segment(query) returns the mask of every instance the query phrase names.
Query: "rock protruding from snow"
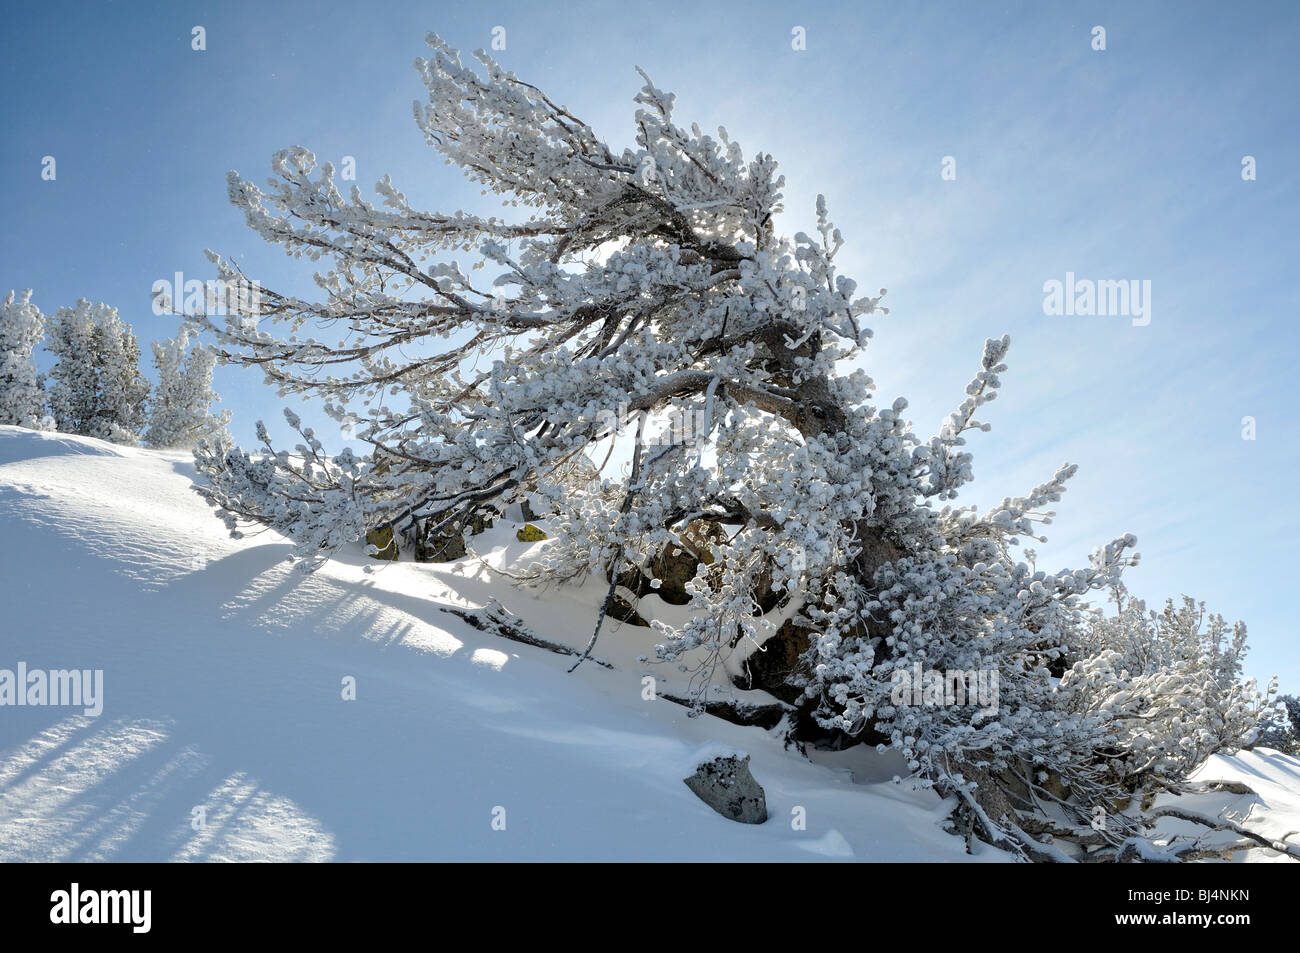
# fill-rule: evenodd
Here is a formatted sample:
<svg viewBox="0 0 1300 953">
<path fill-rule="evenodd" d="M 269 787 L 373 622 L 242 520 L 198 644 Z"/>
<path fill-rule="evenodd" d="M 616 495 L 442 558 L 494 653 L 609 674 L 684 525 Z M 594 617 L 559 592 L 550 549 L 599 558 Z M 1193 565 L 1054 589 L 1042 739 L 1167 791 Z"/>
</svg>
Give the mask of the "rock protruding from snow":
<svg viewBox="0 0 1300 953">
<path fill-rule="evenodd" d="M 765 792 L 750 772 L 748 755 L 729 755 L 718 757 L 700 764 L 694 774 L 684 780 L 685 784 L 703 801 L 724 817 L 741 823 L 760 824 L 767 820 Z"/>
<path fill-rule="evenodd" d="M 548 535 L 542 530 L 532 523 L 528 523 L 517 531 L 516 536 L 517 540 L 521 542 L 536 542 L 548 539 Z"/>
</svg>

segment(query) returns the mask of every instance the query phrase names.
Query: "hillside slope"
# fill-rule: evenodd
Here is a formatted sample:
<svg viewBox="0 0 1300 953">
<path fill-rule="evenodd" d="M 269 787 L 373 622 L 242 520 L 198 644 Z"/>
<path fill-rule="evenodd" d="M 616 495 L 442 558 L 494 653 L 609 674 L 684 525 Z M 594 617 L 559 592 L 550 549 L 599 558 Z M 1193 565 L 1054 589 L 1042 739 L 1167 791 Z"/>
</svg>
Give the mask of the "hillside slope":
<svg viewBox="0 0 1300 953">
<path fill-rule="evenodd" d="M 271 533 L 233 541 L 195 493 L 188 456 L 116 447 L 96 440 L 0 427 L 0 567 L 5 601 L 0 621 L 0 668 L 103 670 L 103 711 L 94 718 L 70 707 L 0 707 L 0 860 L 872 860 L 999 861 L 1008 857 L 987 847 L 966 856 L 961 840 L 940 830 L 943 807 L 934 795 L 888 780 L 897 769 L 891 758 L 860 750 L 803 762 L 766 731 L 698 717 L 667 701 L 645 701 L 630 628 L 605 632 L 597 652 L 618 667 L 584 666 L 570 676 L 567 659 L 477 631 L 438 607 L 480 605 L 494 596 L 551 639 L 581 646 L 589 634 L 602 593 L 594 585 L 538 595 L 517 590 L 472 559 L 444 565 L 378 564 L 357 554 L 305 576 L 287 566 L 288 543 Z M 722 745 L 745 750 L 767 794 L 770 820 L 762 826 L 737 825 L 713 813 L 682 784 L 700 752 Z M 528 549 L 504 524 L 476 541 L 488 562 L 509 565 Z M 1296 788 L 1300 762 L 1256 756 L 1250 770 L 1280 771 L 1280 790 Z M 347 676 L 356 679 L 356 700 L 341 697 Z M 806 811 L 807 830 L 790 825 L 796 807 Z M 496 808 L 505 808 L 505 830 L 492 829 Z"/>
</svg>

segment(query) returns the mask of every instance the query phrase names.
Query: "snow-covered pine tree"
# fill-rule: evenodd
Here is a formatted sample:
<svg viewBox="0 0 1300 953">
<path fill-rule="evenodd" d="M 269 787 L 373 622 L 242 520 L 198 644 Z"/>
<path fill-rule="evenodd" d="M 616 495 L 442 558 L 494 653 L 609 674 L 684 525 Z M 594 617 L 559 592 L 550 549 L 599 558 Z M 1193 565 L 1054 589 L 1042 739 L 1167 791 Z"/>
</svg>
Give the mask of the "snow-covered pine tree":
<svg viewBox="0 0 1300 953">
<path fill-rule="evenodd" d="M 145 425 L 147 401 L 150 387 L 139 366 L 141 350 L 132 328 L 119 319 L 116 309 L 108 309 L 99 320 L 96 330 L 102 413 L 99 431 L 108 439 L 122 443 L 137 444 Z"/>
<path fill-rule="evenodd" d="M 86 433 L 92 427 L 98 405 L 95 348 L 95 318 L 88 301 L 81 300 L 76 307 L 60 307 L 49 321 L 46 349 L 55 356 L 56 362 L 50 372 L 50 406 L 59 430 L 68 433 Z"/>
<path fill-rule="evenodd" d="M 721 128 L 715 138 L 674 121 L 674 97 L 647 82 L 636 97 L 635 146 L 616 152 L 576 115 L 480 52 L 478 71 L 430 34 L 431 59 L 416 61 L 429 98 L 414 111 L 428 142 L 509 207 L 532 211 L 506 219 L 416 210 L 387 176 L 377 183 L 378 203 L 339 190 L 332 167 L 299 146 L 276 153 L 267 188 L 230 173 L 228 195 L 253 229 L 291 255 L 322 263 L 316 301 L 263 288 L 260 312 L 202 318 L 226 361 L 260 368 L 282 394 L 320 397 L 336 419 L 361 412 L 358 436 L 373 452 L 329 457 L 317 435 L 286 410 L 303 443 L 277 451 L 259 424 L 263 453 L 209 441 L 195 451 L 204 495 L 235 534 L 244 522 L 268 525 L 291 537 L 308 567 L 381 524 L 425 539 L 462 528 L 526 491 L 550 510 L 555 539 L 537 566 L 539 578 L 604 578 L 611 608 L 620 581 L 684 539 L 713 539 L 711 560 L 688 585 L 692 617 L 680 628 L 660 623 L 659 658 L 710 677 L 719 669 L 744 679 L 748 657 L 781 641 L 799 660 L 785 676 L 808 724 L 893 746 L 987 839 L 1037 860 L 1064 857 L 1042 834 L 1117 855 L 1142 824 L 1120 815 L 1100 834 L 1089 822 L 1146 782 L 1087 679 L 1070 688 L 1064 670 L 1089 663 L 1087 594 L 1111 587 L 1135 559 L 1131 534 L 1101 546 L 1087 568 L 1048 573 L 1015 558 L 1014 547 L 1048 521 L 1075 467 L 985 513 L 948 504 L 973 476 L 965 434 L 988 427 L 975 414 L 996 396 L 1010 340 L 990 339 L 962 402 L 936 437 L 919 441 L 903 416 L 905 400 L 877 406 L 866 373 L 840 371 L 862 357 L 885 290 L 863 297 L 834 264 L 844 240 L 819 197 L 813 234 L 779 235 L 783 180 L 769 155 L 746 156 Z M 995 675 L 993 704 L 929 704 L 899 690 L 900 678 L 920 670 Z M 597 447 L 625 426 L 637 433 L 629 474 L 591 474 Z M 688 439 L 649 440 L 655 418 L 692 420 Z M 227 287 L 248 284 L 238 267 L 209 252 Z M 452 255 L 476 257 L 465 270 Z"/>
<path fill-rule="evenodd" d="M 158 378 L 150 399 L 149 426 L 144 438 L 150 446 L 161 448 L 193 447 L 200 439 L 218 437 L 230 421 L 230 411 L 213 414 L 210 405 L 221 400 L 212 387 L 212 377 L 216 356 L 212 349 L 201 345 L 190 346 L 190 329 L 183 326 L 174 338 L 151 344 Z"/>
<path fill-rule="evenodd" d="M 59 430 L 131 445 L 138 444 L 143 425 L 149 386 L 139 370 L 140 349 L 132 329 L 121 321 L 115 308 L 81 298 L 75 306 L 59 308 L 49 323 L 49 337 L 47 348 L 58 359 L 48 375 L 53 382 L 50 394 L 50 404 Z"/>
<path fill-rule="evenodd" d="M 14 291 L 9 292 L 0 306 L 0 424 L 16 425 L 33 429 L 52 429 L 53 421 L 46 411 L 42 376 L 38 374 L 33 362 L 33 351 L 44 334 L 45 318 L 31 300 L 32 291 L 28 289 L 16 295 Z"/>
</svg>

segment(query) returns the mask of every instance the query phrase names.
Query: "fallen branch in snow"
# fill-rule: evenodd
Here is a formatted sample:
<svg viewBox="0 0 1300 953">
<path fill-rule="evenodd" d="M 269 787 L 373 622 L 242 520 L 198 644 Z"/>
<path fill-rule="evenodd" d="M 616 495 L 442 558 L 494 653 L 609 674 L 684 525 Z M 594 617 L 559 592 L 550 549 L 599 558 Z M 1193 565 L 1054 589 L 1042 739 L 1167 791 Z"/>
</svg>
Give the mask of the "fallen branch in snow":
<svg viewBox="0 0 1300 953">
<path fill-rule="evenodd" d="M 747 727 L 751 726 L 769 729 L 776 727 L 787 713 L 795 711 L 792 707 L 781 702 L 762 704 L 733 699 L 722 699 L 697 703 L 689 699 L 660 692 L 658 697 L 696 711 L 701 711 L 733 724 Z"/>
<path fill-rule="evenodd" d="M 1257 792 L 1243 782 L 1223 780 L 1211 780 L 1192 784 L 1183 784 L 1176 793 L 1215 793 L 1226 792 L 1241 795 L 1257 796 Z"/>
<path fill-rule="evenodd" d="M 1152 781 L 1175 795 L 1229 792 L 1235 794 L 1257 796 L 1257 792 L 1243 782 L 1238 781 L 1213 779 L 1195 782 L 1170 780 L 1159 776 L 1153 776 Z"/>
<path fill-rule="evenodd" d="M 1172 807 L 1163 807 L 1152 812 L 1151 818 L 1170 817 L 1203 825 L 1213 830 L 1230 831 L 1263 847 L 1278 852 L 1300 861 L 1300 845 L 1287 844 L 1282 840 L 1274 840 L 1244 827 L 1231 819 L 1220 817 L 1211 817 L 1194 812 Z M 1292 836 L 1297 832 L 1289 832 L 1286 837 Z"/>
<path fill-rule="evenodd" d="M 476 629 L 494 634 L 506 639 L 546 650 L 556 654 L 572 656 L 581 654 L 571 647 L 542 638 L 526 626 L 521 619 L 508 611 L 495 599 L 480 609 L 467 609 L 443 606 L 440 610 L 456 616 Z M 614 666 L 608 662 L 591 656 L 590 660 L 605 668 L 613 670 Z"/>
<path fill-rule="evenodd" d="M 1264 849 L 1259 845 L 1247 840 L 1242 840 L 1234 843 L 1222 845 L 1221 847 L 1211 847 L 1197 848 L 1178 853 L 1178 860 L 1185 862 L 1193 862 L 1203 860 L 1215 860 L 1230 861 L 1234 852 L 1241 850 Z"/>
</svg>

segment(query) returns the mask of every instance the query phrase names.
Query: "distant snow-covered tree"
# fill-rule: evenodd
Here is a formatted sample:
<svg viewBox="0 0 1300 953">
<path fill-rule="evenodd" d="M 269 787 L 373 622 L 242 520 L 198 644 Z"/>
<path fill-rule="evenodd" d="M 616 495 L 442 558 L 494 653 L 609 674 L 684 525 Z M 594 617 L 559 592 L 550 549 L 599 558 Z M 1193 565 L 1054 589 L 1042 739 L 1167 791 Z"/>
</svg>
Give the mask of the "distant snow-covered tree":
<svg viewBox="0 0 1300 953">
<path fill-rule="evenodd" d="M 0 424 L 16 425 L 33 429 L 52 429 L 53 421 L 46 411 L 42 377 L 36 372 L 32 353 L 44 334 L 45 318 L 31 300 L 32 291 L 28 289 L 16 295 L 14 291 L 9 292 L 0 306 Z"/>
<path fill-rule="evenodd" d="M 1087 596 L 1109 590 L 1136 559 L 1128 533 L 1098 548 L 1087 568 L 1044 573 L 1015 552 L 1047 522 L 1076 468 L 1064 465 L 1047 481 L 984 512 L 950 503 L 973 477 L 966 435 L 989 427 L 975 416 L 998 394 L 1010 339 L 991 338 L 957 408 L 934 438 L 918 439 L 904 415 L 906 400 L 877 404 L 871 379 L 859 368 L 885 291 L 863 296 L 835 264 L 844 240 L 819 196 L 813 233 L 779 234 L 783 180 L 771 155 L 746 156 L 721 128 L 714 137 L 674 119 L 674 97 L 647 82 L 636 97 L 635 145 L 616 151 L 568 109 L 480 52 L 477 70 L 431 34 L 432 58 L 416 62 L 428 96 L 414 111 L 427 142 L 510 208 L 507 218 L 419 211 L 387 176 L 376 184 L 377 202 L 339 189 L 333 169 L 299 146 L 276 153 L 267 187 L 230 173 L 229 197 L 263 239 L 318 264 L 316 299 L 261 288 L 260 307 L 202 319 L 223 360 L 260 369 L 280 393 L 319 398 L 335 419 L 360 418 L 356 436 L 372 450 L 330 457 L 316 433 L 285 412 L 303 440 L 293 451 L 277 449 L 259 424 L 260 453 L 209 440 L 195 451 L 204 495 L 235 534 L 244 523 L 267 525 L 290 537 L 309 567 L 379 525 L 423 538 L 458 531 L 523 495 L 551 512 L 552 541 L 537 563 L 535 579 L 601 579 L 609 586 L 600 619 L 661 553 L 683 547 L 700 553 L 683 625 L 658 623 L 657 659 L 697 674 L 704 687 L 718 671 L 745 682 L 767 654 L 790 658 L 777 685 L 799 708 L 798 725 L 893 747 L 987 839 L 1032 859 L 1064 859 L 1052 837 L 1092 838 L 1088 819 L 1147 782 L 1102 705 L 1099 680 L 1062 673 L 1094 664 Z M 598 450 L 624 430 L 635 443 L 625 475 L 597 469 Z M 1120 818 L 1094 847 L 1117 854 L 1142 825 Z M 227 288 L 250 284 L 235 264 L 209 253 Z M 663 416 L 692 422 L 680 440 L 652 433 Z M 940 683 L 955 673 L 973 678 L 959 700 Z"/>
<path fill-rule="evenodd" d="M 1277 710 L 1272 722 L 1258 740 L 1259 745 L 1276 749 L 1288 754 L 1300 756 L 1300 696 L 1292 695 L 1280 695 L 1277 700 Z"/>
<path fill-rule="evenodd" d="M 50 394 L 51 407 L 59 430 L 132 445 L 138 444 L 143 425 L 149 386 L 139 370 L 139 345 L 131 328 L 121 321 L 115 308 L 81 298 L 75 306 L 59 308 L 50 321 L 47 347 L 58 359 L 48 375 L 53 382 Z"/>
<path fill-rule="evenodd" d="M 145 424 L 149 384 L 140 370 L 140 347 L 131 327 L 118 319 L 116 309 L 110 309 L 101 317 L 96 331 L 101 397 L 103 412 L 99 429 L 106 439 L 133 444 L 137 444 Z"/>
<path fill-rule="evenodd" d="M 83 299 L 77 306 L 60 308 L 50 320 L 46 348 L 57 358 L 51 373 L 50 404 L 59 430 L 71 433 L 86 433 L 93 427 L 99 405 L 95 347 L 95 315 L 88 302 Z"/>
<path fill-rule="evenodd" d="M 190 346 L 190 330 L 183 326 L 174 338 L 152 344 L 155 366 L 159 375 L 150 400 L 149 425 L 144 438 L 150 446 L 162 448 L 193 447 L 200 439 L 218 437 L 230 421 L 230 411 L 213 414 L 210 406 L 221 399 L 212 388 L 212 376 L 216 358 L 213 349 L 199 345 Z"/>
</svg>

